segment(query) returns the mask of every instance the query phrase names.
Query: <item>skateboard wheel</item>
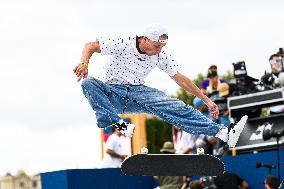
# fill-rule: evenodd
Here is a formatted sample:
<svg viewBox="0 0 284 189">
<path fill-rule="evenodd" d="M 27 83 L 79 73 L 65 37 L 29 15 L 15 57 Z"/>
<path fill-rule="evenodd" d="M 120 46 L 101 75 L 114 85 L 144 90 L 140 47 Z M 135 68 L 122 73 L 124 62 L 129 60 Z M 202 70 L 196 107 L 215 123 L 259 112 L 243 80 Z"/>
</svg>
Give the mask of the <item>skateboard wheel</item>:
<svg viewBox="0 0 284 189">
<path fill-rule="evenodd" d="M 197 148 L 197 154 L 199 155 L 204 154 L 204 149 L 202 148 Z"/>
<path fill-rule="evenodd" d="M 140 150 L 142 154 L 148 154 L 148 149 L 146 147 L 142 147 L 144 148 L 140 148 L 142 149 Z"/>
</svg>

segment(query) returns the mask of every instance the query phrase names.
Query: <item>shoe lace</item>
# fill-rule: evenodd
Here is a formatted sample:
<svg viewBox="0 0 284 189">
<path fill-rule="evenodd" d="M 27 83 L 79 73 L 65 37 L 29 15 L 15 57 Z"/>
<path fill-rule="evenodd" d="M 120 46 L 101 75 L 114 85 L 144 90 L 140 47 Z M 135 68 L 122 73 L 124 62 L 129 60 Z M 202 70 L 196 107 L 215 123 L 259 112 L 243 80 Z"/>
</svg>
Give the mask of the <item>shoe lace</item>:
<svg viewBox="0 0 284 189">
<path fill-rule="evenodd" d="M 236 122 L 232 123 L 231 122 L 229 126 L 228 127 L 228 132 L 229 134 L 230 130 L 232 130 L 236 124 Z"/>
</svg>

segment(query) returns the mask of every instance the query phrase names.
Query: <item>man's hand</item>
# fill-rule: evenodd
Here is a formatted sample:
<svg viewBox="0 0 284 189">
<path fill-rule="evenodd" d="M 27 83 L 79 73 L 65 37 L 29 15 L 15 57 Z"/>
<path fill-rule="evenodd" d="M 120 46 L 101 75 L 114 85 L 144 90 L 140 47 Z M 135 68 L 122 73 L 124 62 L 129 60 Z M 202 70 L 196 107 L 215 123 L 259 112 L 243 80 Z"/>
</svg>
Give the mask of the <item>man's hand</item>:
<svg viewBox="0 0 284 189">
<path fill-rule="evenodd" d="M 88 75 L 88 66 L 85 65 L 87 64 L 84 64 L 80 63 L 80 64 L 76 66 L 73 70 L 73 71 L 76 75 L 78 77 L 78 81 L 77 79 L 78 83 L 82 78 L 86 78 Z"/>
<path fill-rule="evenodd" d="M 209 107 L 211 114 L 212 117 L 216 119 L 218 119 L 219 115 L 219 111 L 218 107 L 214 102 L 210 101 L 207 105 Z"/>
<path fill-rule="evenodd" d="M 120 157 L 122 161 L 127 157 L 129 156 L 127 155 L 123 155 L 125 154 L 121 155 L 120 156 Z"/>
</svg>

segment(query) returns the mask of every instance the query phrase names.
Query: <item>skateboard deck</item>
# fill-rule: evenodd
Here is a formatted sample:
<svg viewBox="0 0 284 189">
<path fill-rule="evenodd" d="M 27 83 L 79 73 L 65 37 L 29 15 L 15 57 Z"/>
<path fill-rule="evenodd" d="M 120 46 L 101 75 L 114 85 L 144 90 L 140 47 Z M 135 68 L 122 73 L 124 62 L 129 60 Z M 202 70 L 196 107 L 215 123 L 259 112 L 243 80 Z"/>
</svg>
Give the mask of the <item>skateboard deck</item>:
<svg viewBox="0 0 284 189">
<path fill-rule="evenodd" d="M 121 168 L 123 173 L 127 175 L 136 176 L 215 176 L 220 175 L 224 173 L 224 165 L 222 161 L 218 158 L 214 156 L 209 155 L 183 154 L 137 154 L 139 155 L 134 155 L 126 159 L 122 164 Z"/>
</svg>

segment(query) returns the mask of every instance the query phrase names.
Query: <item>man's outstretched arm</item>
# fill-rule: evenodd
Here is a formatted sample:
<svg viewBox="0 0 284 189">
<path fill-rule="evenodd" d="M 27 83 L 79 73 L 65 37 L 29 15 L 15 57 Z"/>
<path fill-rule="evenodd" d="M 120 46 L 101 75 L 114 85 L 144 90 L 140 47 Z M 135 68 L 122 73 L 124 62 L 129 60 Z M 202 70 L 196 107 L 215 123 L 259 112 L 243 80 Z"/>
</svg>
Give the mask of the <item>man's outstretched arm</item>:
<svg viewBox="0 0 284 189">
<path fill-rule="evenodd" d="M 202 92 L 189 78 L 178 72 L 176 72 L 178 73 L 171 77 L 178 85 L 187 91 L 201 99 L 205 102 L 210 109 L 211 111 L 211 113 L 214 118 L 218 118 L 219 113 L 218 106 L 213 102 L 205 95 Z"/>
<path fill-rule="evenodd" d="M 101 51 L 98 39 L 94 42 L 90 42 L 85 44 L 82 54 L 81 61 L 82 62 L 73 69 L 73 70 L 76 75 L 78 78 L 77 82 L 78 80 L 79 82 L 82 78 L 86 78 L 88 75 L 88 68 L 89 60 L 94 52 L 98 53 L 102 52 Z"/>
</svg>

